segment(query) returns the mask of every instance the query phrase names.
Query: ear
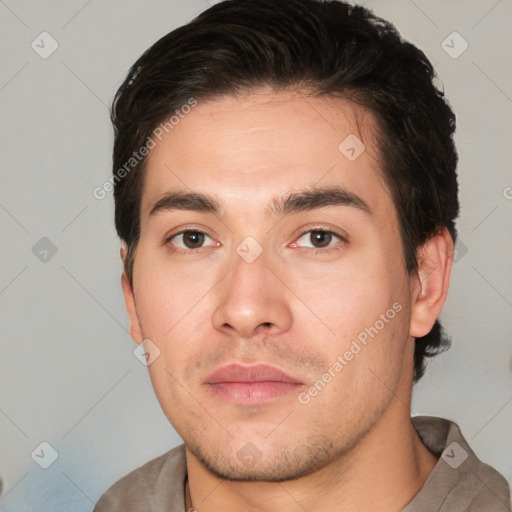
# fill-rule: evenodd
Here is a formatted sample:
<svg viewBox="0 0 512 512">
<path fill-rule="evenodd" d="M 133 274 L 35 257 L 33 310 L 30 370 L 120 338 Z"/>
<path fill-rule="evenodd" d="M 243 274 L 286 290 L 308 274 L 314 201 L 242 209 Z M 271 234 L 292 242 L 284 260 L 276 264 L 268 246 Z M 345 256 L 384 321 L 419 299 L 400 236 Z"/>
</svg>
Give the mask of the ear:
<svg viewBox="0 0 512 512">
<path fill-rule="evenodd" d="M 454 244 L 447 228 L 442 228 L 433 236 L 426 241 L 419 251 L 418 260 L 418 269 L 413 281 L 411 321 L 410 326 L 410 335 L 414 337 L 422 337 L 429 333 L 440 313 L 447 297 L 454 254 Z"/>
<path fill-rule="evenodd" d="M 121 278 L 121 282 L 126 308 L 130 323 L 130 334 L 134 342 L 140 344 L 144 339 L 141 328 L 136 309 L 133 287 L 125 271 L 123 271 Z M 121 258 L 124 263 L 127 253 L 127 249 L 124 243 L 120 251 Z"/>
</svg>

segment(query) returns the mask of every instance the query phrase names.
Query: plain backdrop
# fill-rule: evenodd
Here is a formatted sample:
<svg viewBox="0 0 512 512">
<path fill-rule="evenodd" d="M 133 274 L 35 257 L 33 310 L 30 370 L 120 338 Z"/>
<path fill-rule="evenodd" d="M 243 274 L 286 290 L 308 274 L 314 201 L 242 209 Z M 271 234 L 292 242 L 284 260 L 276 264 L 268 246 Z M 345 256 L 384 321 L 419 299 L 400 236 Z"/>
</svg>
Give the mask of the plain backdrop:
<svg viewBox="0 0 512 512">
<path fill-rule="evenodd" d="M 131 64 L 152 43 L 208 7 L 206 0 L 53 0 L 0 0 L 0 41 L 1 175 L 0 202 L 1 250 L 0 283 L 1 326 L 0 389 L 0 510 L 7 512 L 90 511 L 101 493 L 123 474 L 182 442 L 164 416 L 152 391 L 147 370 L 134 355 L 120 287 L 119 241 L 114 231 L 112 195 L 97 201 L 92 192 L 110 176 L 112 134 L 107 108 Z M 512 342 L 512 58 L 512 3 L 507 0 L 441 1 L 375 0 L 362 3 L 395 24 L 404 36 L 422 48 L 435 66 L 457 116 L 461 215 L 458 227 L 460 235 L 450 294 L 441 319 L 453 339 L 452 349 L 431 361 L 427 373 L 414 390 L 413 413 L 444 416 L 457 422 L 478 456 L 512 480 Z M 46 470 L 40 467 L 56 459 Z"/>
</svg>

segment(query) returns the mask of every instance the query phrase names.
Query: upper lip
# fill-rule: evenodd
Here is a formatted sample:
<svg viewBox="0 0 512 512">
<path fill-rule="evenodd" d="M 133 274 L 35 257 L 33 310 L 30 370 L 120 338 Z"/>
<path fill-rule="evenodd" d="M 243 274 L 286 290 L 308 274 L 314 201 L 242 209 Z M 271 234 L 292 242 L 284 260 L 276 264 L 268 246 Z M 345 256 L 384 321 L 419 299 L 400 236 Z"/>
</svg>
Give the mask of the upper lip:
<svg viewBox="0 0 512 512">
<path fill-rule="evenodd" d="M 221 367 L 209 375 L 204 382 L 207 384 L 230 383 L 277 382 L 281 382 L 297 384 L 303 383 L 277 368 L 266 364 L 259 364 L 247 366 L 239 364 L 230 364 Z"/>
</svg>

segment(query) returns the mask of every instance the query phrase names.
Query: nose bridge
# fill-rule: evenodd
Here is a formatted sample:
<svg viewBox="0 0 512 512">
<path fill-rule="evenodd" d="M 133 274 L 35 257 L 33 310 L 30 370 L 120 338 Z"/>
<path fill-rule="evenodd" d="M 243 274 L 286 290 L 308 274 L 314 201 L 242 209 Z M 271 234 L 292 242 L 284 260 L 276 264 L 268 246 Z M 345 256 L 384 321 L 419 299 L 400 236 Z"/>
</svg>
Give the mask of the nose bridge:
<svg viewBox="0 0 512 512">
<path fill-rule="evenodd" d="M 240 336 L 251 337 L 262 323 L 269 329 L 276 331 L 289 328 L 291 324 L 291 313 L 285 288 L 269 268 L 269 256 L 261 246 L 257 247 L 254 240 L 245 239 L 237 248 L 232 260 L 232 270 L 219 288 L 218 300 L 213 319 L 216 329 L 237 331 Z"/>
<path fill-rule="evenodd" d="M 259 251 L 249 242 L 243 241 L 236 249 L 236 254 L 233 258 L 233 268 L 225 292 L 225 297 L 228 301 L 234 299 L 238 304 L 264 302 L 271 291 L 268 281 L 270 271 L 267 267 L 268 263 L 268 256 L 263 250 Z"/>
</svg>

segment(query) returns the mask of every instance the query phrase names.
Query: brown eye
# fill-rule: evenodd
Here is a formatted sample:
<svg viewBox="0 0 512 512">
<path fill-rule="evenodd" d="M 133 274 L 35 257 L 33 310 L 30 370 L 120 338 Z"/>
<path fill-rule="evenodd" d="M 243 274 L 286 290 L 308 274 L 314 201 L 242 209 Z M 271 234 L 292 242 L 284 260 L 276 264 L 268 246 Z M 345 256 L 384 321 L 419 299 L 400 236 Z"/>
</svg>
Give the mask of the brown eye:
<svg viewBox="0 0 512 512">
<path fill-rule="evenodd" d="M 192 249 L 196 248 L 201 247 L 204 242 L 205 234 L 198 232 L 191 231 L 183 233 L 183 242 L 186 247 Z"/>
<path fill-rule="evenodd" d="M 207 239 L 212 240 L 206 233 L 200 231 L 190 230 L 185 230 L 170 237 L 167 241 L 169 244 L 181 250 L 190 250 L 203 248 Z M 211 242 L 209 246 L 212 246 Z"/>
<path fill-rule="evenodd" d="M 345 238 L 333 232 L 326 229 L 313 229 L 305 232 L 301 235 L 293 245 L 294 247 L 298 247 L 314 249 L 318 251 L 328 252 L 337 248 L 341 248 L 339 242 L 345 242 Z"/>
<path fill-rule="evenodd" d="M 332 233 L 324 231 L 310 231 L 310 240 L 314 247 L 320 248 L 327 247 L 331 242 L 333 237 Z"/>
</svg>

